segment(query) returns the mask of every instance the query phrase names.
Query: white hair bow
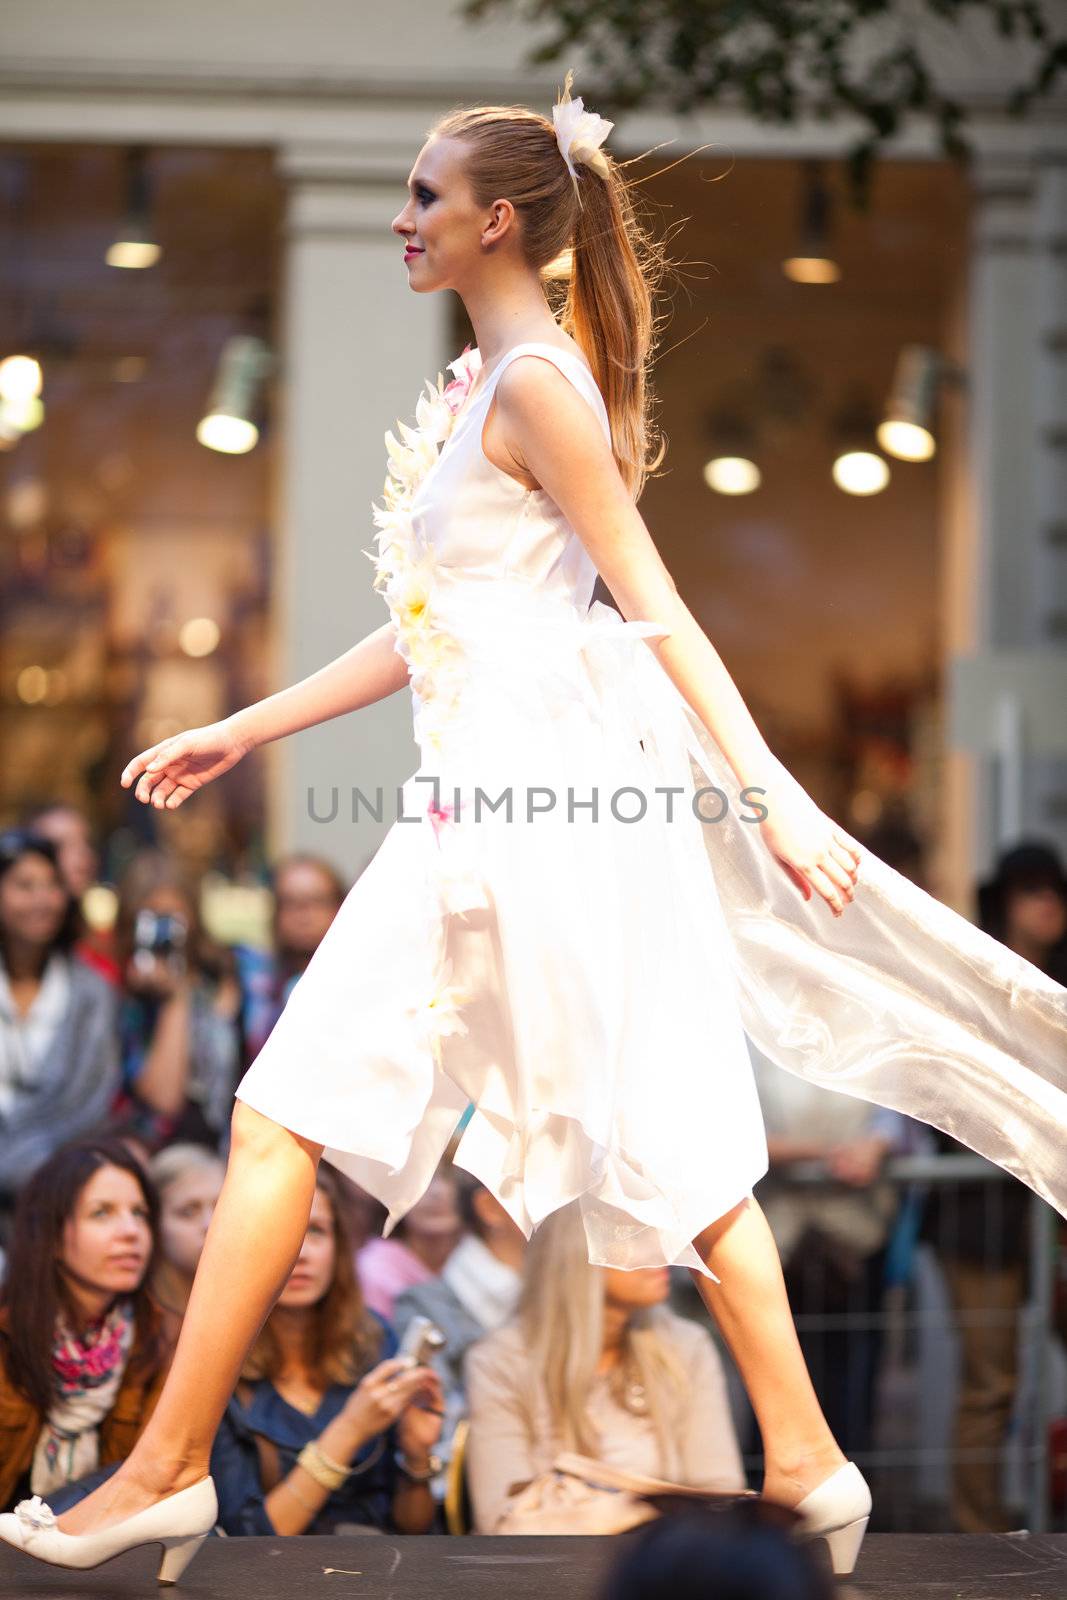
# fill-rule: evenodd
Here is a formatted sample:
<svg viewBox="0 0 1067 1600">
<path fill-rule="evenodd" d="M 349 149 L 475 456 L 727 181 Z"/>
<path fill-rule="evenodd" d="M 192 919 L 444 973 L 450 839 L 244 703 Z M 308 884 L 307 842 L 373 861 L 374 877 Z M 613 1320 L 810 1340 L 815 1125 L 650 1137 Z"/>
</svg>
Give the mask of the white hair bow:
<svg viewBox="0 0 1067 1600">
<path fill-rule="evenodd" d="M 589 165 L 602 177 L 606 178 L 609 173 L 608 161 L 600 146 L 614 127 L 614 123 L 603 118 L 594 112 L 585 110 L 582 97 L 571 100 L 570 91 L 574 72 L 568 69 L 562 92 L 552 112 L 557 142 L 578 191 L 575 161 Z"/>
</svg>

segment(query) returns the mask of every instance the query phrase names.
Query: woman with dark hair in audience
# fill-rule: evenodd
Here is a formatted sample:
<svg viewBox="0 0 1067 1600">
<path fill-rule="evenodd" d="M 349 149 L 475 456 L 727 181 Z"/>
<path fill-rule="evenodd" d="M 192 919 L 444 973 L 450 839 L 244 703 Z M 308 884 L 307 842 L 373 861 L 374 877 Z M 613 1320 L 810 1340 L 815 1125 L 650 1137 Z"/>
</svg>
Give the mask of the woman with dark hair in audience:
<svg viewBox="0 0 1067 1600">
<path fill-rule="evenodd" d="M 47 1497 L 55 1510 L 61 1506 L 59 1491 L 86 1478 L 85 1493 L 100 1477 L 99 1469 L 125 1459 L 151 1413 L 163 1383 L 169 1353 L 146 1282 L 157 1238 L 158 1208 L 154 1190 L 139 1163 L 117 1138 L 85 1139 L 56 1151 L 34 1174 L 20 1192 L 0 1303 L 0 1510 L 32 1496 Z"/>
<path fill-rule="evenodd" d="M 172 1141 L 197 1141 L 214 1148 L 227 1142 L 234 1090 L 241 1069 L 240 992 L 233 953 L 207 936 L 199 915 L 197 886 L 165 852 L 148 848 L 135 856 L 121 877 L 115 933 L 124 993 L 119 1018 L 124 1099 L 120 1107 L 124 1123 L 143 1137 L 153 1151 Z"/>
<path fill-rule="evenodd" d="M 219 1503 L 219 1526 L 228 1534 L 260 1535 L 380 1531 L 431 1532 L 435 1507 L 430 1485 L 440 1465 L 432 1449 L 440 1434 L 443 1398 L 438 1374 L 396 1355 L 397 1341 L 387 1323 L 365 1305 L 354 1267 L 352 1243 L 338 1179 L 332 1169 L 320 1164 L 308 1227 L 295 1267 L 249 1354 L 215 1439 L 210 1465 Z"/>
<path fill-rule="evenodd" d="M 66 1141 L 91 1131 L 105 1120 L 119 1082 L 115 991 L 106 979 L 72 954 L 81 926 L 77 906 L 62 875 L 54 843 L 23 828 L 0 832 L 0 1242 L 9 1231 L 17 1190 L 41 1162 Z"/>
</svg>

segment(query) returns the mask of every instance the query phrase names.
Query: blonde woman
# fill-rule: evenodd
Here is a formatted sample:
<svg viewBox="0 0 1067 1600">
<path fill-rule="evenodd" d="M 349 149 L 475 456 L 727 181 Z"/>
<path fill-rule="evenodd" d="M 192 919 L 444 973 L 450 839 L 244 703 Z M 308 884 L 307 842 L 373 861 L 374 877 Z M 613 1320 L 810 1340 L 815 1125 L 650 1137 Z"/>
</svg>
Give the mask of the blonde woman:
<svg viewBox="0 0 1067 1600">
<path fill-rule="evenodd" d="M 421 766 L 402 790 L 403 810 L 344 902 L 239 1088 L 227 1179 L 211 1224 L 166 1390 L 145 1434 L 119 1473 L 53 1527 L 35 1507 L 0 1524 L 0 1537 L 57 1564 L 84 1565 L 142 1541 L 168 1539 L 167 1575 L 179 1574 L 217 1513 L 209 1463 L 212 1438 L 254 1333 L 287 1279 L 305 1231 L 322 1155 L 387 1206 L 387 1234 L 423 1193 L 468 1104 L 475 1105 L 454 1158 L 493 1190 L 528 1237 L 558 1206 L 579 1197 L 590 1263 L 625 1270 L 683 1263 L 695 1272 L 753 1402 L 764 1445 L 763 1494 L 797 1508 L 805 1534 L 826 1536 L 838 1571 L 851 1571 L 871 1512 L 868 1485 L 844 1456 L 819 1406 L 798 1344 L 776 1248 L 753 1191 L 768 1158 L 745 1033 L 779 1066 L 944 1125 L 1067 1209 L 1067 1099 L 1059 1085 L 1067 1039 L 1067 991 L 867 853 L 858 889 L 860 849 L 774 757 L 711 642 L 681 598 L 635 502 L 658 455 L 647 390 L 662 253 L 636 215 L 632 183 L 603 145 L 612 125 L 569 96 L 569 80 L 550 118 L 521 106 L 461 107 L 438 120 L 414 160 L 393 226 L 411 291 L 459 295 L 479 343 L 451 364 L 454 383 L 432 383 L 390 449 L 374 561 L 389 620 L 308 678 L 213 724 L 170 737 L 132 757 L 120 780 L 145 804 L 175 809 L 258 746 L 410 688 Z M 599 575 L 626 617 L 591 597 Z"/>
<path fill-rule="evenodd" d="M 476 1533 L 505 1532 L 511 1485 L 521 1485 L 549 1470 L 558 1451 L 571 1450 L 637 1474 L 724 1492 L 745 1490 L 746 1482 L 721 1359 L 707 1330 L 668 1309 L 669 1270 L 666 1266 L 628 1271 L 590 1266 L 580 1206 L 574 1201 L 546 1218 L 527 1249 L 516 1317 L 469 1348 L 464 1363 L 470 1421 L 466 1463 Z"/>
</svg>

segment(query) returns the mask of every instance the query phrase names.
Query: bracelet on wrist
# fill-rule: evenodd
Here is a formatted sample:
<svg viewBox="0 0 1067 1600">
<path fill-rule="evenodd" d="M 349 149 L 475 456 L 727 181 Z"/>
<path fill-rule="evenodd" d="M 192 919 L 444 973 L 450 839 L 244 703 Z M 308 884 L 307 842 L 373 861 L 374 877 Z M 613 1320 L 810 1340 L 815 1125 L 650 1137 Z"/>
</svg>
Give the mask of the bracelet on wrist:
<svg viewBox="0 0 1067 1600">
<path fill-rule="evenodd" d="M 346 1482 L 350 1474 L 350 1470 L 341 1464 L 334 1461 L 323 1452 L 316 1441 L 312 1440 L 304 1446 L 297 1458 L 297 1463 L 322 1487 L 332 1492 Z"/>
<path fill-rule="evenodd" d="M 443 1464 L 441 1458 L 433 1452 L 429 1452 L 427 1469 L 421 1473 L 411 1467 L 403 1451 L 396 1449 L 394 1453 L 394 1460 L 400 1472 L 412 1482 L 422 1484 L 428 1483 L 441 1472 Z"/>
</svg>

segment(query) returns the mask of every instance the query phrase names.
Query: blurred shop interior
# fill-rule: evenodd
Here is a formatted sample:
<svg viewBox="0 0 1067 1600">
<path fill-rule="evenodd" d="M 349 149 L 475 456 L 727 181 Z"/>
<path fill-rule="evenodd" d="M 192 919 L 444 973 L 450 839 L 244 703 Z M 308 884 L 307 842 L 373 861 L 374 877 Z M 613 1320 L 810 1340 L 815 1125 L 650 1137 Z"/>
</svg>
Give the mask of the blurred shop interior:
<svg viewBox="0 0 1067 1600">
<path fill-rule="evenodd" d="M 0 148 L 0 479 L 2 815 L 7 822 L 41 800 L 63 798 L 86 810 L 105 849 L 101 875 L 112 882 L 140 844 L 155 839 L 175 850 L 189 869 L 252 885 L 275 852 L 261 751 L 175 813 L 155 814 L 117 783 L 130 756 L 169 733 L 212 720 L 280 687 L 271 630 L 277 611 L 277 481 L 286 379 L 278 354 L 283 195 L 270 150 L 28 145 Z M 730 157 L 715 148 L 674 165 L 657 153 L 629 166 L 676 263 L 654 376 L 668 455 L 640 507 L 680 590 L 727 664 L 772 747 L 824 807 L 859 835 L 889 828 L 934 842 L 942 745 L 946 530 L 959 490 L 968 215 L 966 179 L 947 161 L 884 161 L 875 171 L 867 210 L 851 204 L 840 163 Z M 452 349 L 427 353 L 427 374 L 444 367 L 470 335 L 456 299 Z M 338 542 L 361 536 L 355 517 L 335 530 Z"/>
</svg>

